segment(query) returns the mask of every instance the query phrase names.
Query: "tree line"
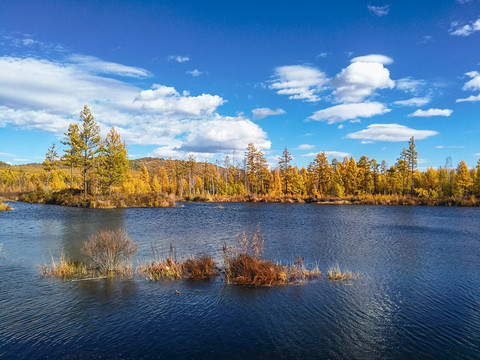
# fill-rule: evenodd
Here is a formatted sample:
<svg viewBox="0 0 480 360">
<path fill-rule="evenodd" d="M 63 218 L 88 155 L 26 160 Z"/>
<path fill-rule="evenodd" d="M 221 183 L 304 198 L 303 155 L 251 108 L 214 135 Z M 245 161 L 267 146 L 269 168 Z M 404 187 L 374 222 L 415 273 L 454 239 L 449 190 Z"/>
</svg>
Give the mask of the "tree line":
<svg viewBox="0 0 480 360">
<path fill-rule="evenodd" d="M 6 169 L 0 171 L 0 191 L 26 191 L 43 186 L 48 190 L 80 189 L 85 196 L 90 195 L 121 193 L 131 194 L 154 193 L 171 194 L 181 198 L 189 198 L 211 196 L 250 196 L 340 197 L 366 195 L 409 195 L 433 198 L 452 196 L 458 197 L 475 196 L 480 197 L 480 161 L 470 170 L 463 159 L 455 169 L 448 160 L 446 166 L 435 169 L 431 167 L 424 171 L 418 170 L 418 154 L 413 136 L 401 151 L 394 165 L 390 165 L 384 160 L 379 162 L 364 155 L 357 160 L 352 157 L 329 160 L 324 152 L 319 152 L 306 168 L 292 165 L 293 158 L 286 147 L 275 168 L 270 168 L 262 151 L 251 142 L 239 157 L 234 154 L 214 163 L 198 161 L 193 155 L 186 160 L 158 159 L 128 160 L 126 146 L 113 126 L 103 141 L 100 135 L 100 129 L 86 105 L 80 115 L 80 124 L 74 123 L 70 125 L 62 142 L 64 146 L 62 157 L 58 155 L 55 144 L 49 148 L 42 164 L 43 172 Z"/>
</svg>

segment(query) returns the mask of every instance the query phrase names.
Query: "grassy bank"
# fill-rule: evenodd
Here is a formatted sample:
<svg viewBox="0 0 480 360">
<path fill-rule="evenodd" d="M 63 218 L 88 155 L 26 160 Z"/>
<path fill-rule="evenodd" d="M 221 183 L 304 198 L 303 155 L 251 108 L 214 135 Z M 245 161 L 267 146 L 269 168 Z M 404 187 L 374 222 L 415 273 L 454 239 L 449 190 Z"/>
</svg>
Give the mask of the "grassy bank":
<svg viewBox="0 0 480 360">
<path fill-rule="evenodd" d="M 109 196 L 105 195 L 94 196 L 88 195 L 86 199 L 83 198 L 83 191 L 75 189 L 63 190 L 50 192 L 40 191 L 36 191 L 24 194 L 17 194 L 15 200 L 30 203 L 50 204 L 57 205 L 75 207 L 98 208 L 106 209 L 111 208 L 153 207 L 175 207 L 175 202 L 173 197 L 164 195 L 160 193 L 136 194 L 113 194 Z"/>
<path fill-rule="evenodd" d="M 263 196 L 257 195 L 235 196 L 204 196 L 186 197 L 178 201 L 197 202 L 249 202 L 272 203 L 304 203 L 319 204 L 342 205 L 389 205 L 412 206 L 439 206 L 462 207 L 480 207 L 480 199 L 473 197 L 441 197 L 437 198 L 421 197 L 406 195 L 379 195 L 364 195 L 345 197 L 335 197 L 331 196 L 325 197 L 281 196 L 277 197 L 265 195 Z"/>
</svg>

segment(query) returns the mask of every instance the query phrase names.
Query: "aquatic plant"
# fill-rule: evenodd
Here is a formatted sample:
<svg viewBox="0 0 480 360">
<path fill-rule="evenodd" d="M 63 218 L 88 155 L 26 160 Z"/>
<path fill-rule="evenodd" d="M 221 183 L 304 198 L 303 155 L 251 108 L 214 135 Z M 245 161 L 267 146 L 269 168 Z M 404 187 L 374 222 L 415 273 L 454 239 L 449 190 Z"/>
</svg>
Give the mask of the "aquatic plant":
<svg viewBox="0 0 480 360">
<path fill-rule="evenodd" d="M 304 257 L 297 256 L 296 260 L 293 263 L 288 269 L 289 281 L 296 281 L 303 282 L 309 279 L 316 278 L 320 276 L 321 272 L 317 264 L 311 271 L 305 267 L 304 261 Z"/>
<path fill-rule="evenodd" d="M 6 211 L 11 210 L 13 209 L 9 206 L 5 204 L 0 201 L 0 211 Z"/>
<path fill-rule="evenodd" d="M 238 241 L 238 245 L 229 248 L 224 243 L 223 248 L 225 268 L 225 281 L 238 284 L 259 286 L 260 285 L 269 285 L 286 284 L 288 281 L 288 271 L 287 267 L 268 260 L 261 259 L 260 257 L 263 250 L 263 240 L 260 233 L 260 224 L 257 231 L 251 240 L 248 239 L 244 232 L 241 236 L 237 233 Z"/>
<path fill-rule="evenodd" d="M 215 268 L 215 262 L 210 255 L 205 254 L 201 254 L 190 258 L 182 262 L 182 266 L 184 275 L 192 279 L 198 280 L 203 279 L 207 279 L 217 275 Z"/>
<path fill-rule="evenodd" d="M 157 281 L 163 279 L 179 279 L 183 277 L 183 271 L 182 264 L 175 260 L 173 260 L 169 257 L 162 261 L 153 262 L 147 266 L 137 268 L 137 273 L 146 274 L 148 279 L 153 281 Z"/>
<path fill-rule="evenodd" d="M 93 266 L 99 273 L 107 275 L 131 273 L 131 266 L 126 265 L 126 261 L 135 255 L 138 248 L 138 244 L 133 242 L 123 228 L 116 231 L 106 230 L 101 230 L 96 234 L 90 237 L 88 241 L 83 244 L 82 253 L 88 257 Z"/>
<path fill-rule="evenodd" d="M 359 276 L 359 274 L 355 274 L 348 270 L 341 270 L 339 265 L 337 262 L 335 265 L 331 266 L 327 272 L 327 277 L 332 280 L 345 280 L 354 278 Z"/>
<path fill-rule="evenodd" d="M 66 279 L 77 277 L 86 277 L 89 273 L 85 265 L 81 263 L 68 259 L 64 252 L 62 252 L 58 261 L 56 261 L 52 255 L 52 263 L 50 268 L 45 265 L 40 265 L 42 276 L 48 276 Z"/>
</svg>

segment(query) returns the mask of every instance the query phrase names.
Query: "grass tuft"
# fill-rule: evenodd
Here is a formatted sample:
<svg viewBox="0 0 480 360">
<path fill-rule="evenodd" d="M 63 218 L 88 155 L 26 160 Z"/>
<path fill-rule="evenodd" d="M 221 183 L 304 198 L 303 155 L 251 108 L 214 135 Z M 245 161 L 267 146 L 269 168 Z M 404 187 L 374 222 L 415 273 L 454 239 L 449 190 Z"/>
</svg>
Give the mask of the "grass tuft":
<svg viewBox="0 0 480 360">
<path fill-rule="evenodd" d="M 338 263 L 333 266 L 330 267 L 327 273 L 327 278 L 333 280 L 345 280 L 359 277 L 359 274 L 355 273 L 355 274 L 348 270 L 341 270 L 339 265 Z"/>
<path fill-rule="evenodd" d="M 55 261 L 52 255 L 52 263 L 50 268 L 45 265 L 41 265 L 41 270 L 42 276 L 56 277 L 63 279 L 69 279 L 79 277 L 83 277 L 87 276 L 89 272 L 84 264 L 76 262 L 67 258 L 63 251 L 58 261 Z"/>
</svg>

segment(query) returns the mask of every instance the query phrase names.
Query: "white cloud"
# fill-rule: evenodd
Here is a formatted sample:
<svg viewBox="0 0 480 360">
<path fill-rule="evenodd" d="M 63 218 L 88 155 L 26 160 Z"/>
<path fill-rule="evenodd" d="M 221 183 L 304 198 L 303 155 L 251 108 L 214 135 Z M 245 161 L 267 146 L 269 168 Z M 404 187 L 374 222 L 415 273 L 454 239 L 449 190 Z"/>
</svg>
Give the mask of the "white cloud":
<svg viewBox="0 0 480 360">
<path fill-rule="evenodd" d="M 442 116 L 446 116 L 446 117 L 450 116 L 453 112 L 453 110 L 449 109 L 441 109 L 431 108 L 427 110 L 423 110 L 419 109 L 417 110 L 413 113 L 408 115 L 410 117 L 425 117 Z"/>
<path fill-rule="evenodd" d="M 134 103 L 140 106 L 141 111 L 148 111 L 159 112 L 165 114 L 175 114 L 195 116 L 202 116 L 208 114 L 212 114 L 218 107 L 224 103 L 224 100 L 220 97 L 216 95 L 203 94 L 199 96 L 181 96 L 173 87 L 169 87 L 162 85 L 154 84 L 153 89 L 141 91 L 139 95 L 135 98 Z"/>
<path fill-rule="evenodd" d="M 363 100 L 367 97 L 373 94 L 376 89 L 394 88 L 395 82 L 390 79 L 390 74 L 388 69 L 384 68 L 383 64 L 370 62 L 354 62 L 344 69 L 331 81 L 331 85 L 336 89 L 333 93 L 339 102 L 359 102 Z"/>
<path fill-rule="evenodd" d="M 187 56 L 172 55 L 168 57 L 169 62 L 170 61 L 172 60 L 177 62 L 180 63 L 188 62 L 191 59 Z"/>
<path fill-rule="evenodd" d="M 0 123 L 0 127 L 10 126 L 53 133 L 62 138 L 70 123 L 79 120 L 79 114 L 84 104 L 88 105 L 105 135 L 110 125 L 115 125 L 124 140 L 130 145 L 157 145 L 161 149 L 169 151 L 169 156 L 180 158 L 185 154 L 192 153 L 213 156 L 222 151 L 229 154 L 235 149 L 242 149 L 253 140 L 261 149 L 267 149 L 271 146 L 266 133 L 260 126 L 245 118 L 221 116 L 215 110 L 226 101 L 217 95 L 203 94 L 191 97 L 187 91 L 180 93 L 174 88 L 155 83 L 150 90 L 143 90 L 127 83 L 107 77 L 104 72 L 99 76 L 98 66 L 93 66 L 89 57 L 74 58 L 70 57 L 67 63 L 61 63 L 33 58 L 0 57 Z M 108 73 L 126 72 L 121 66 L 116 69 L 109 68 Z M 80 60 L 76 64 L 73 59 Z"/>
<path fill-rule="evenodd" d="M 476 71 L 472 71 L 465 74 L 471 78 L 471 80 L 470 80 L 464 84 L 463 89 L 464 90 L 480 90 L 480 73 Z"/>
<path fill-rule="evenodd" d="M 82 69 L 91 73 L 96 73 L 109 74 L 130 77 L 136 77 L 141 78 L 151 76 L 147 70 L 140 68 L 128 66 L 112 62 L 107 62 L 95 57 L 76 54 L 70 56 L 69 60 L 74 64 L 76 68 Z"/>
<path fill-rule="evenodd" d="M 339 158 L 350 157 L 350 153 L 335 151 L 323 151 L 327 157 L 334 158 Z M 303 157 L 311 157 L 315 158 L 316 157 L 318 153 L 312 153 L 314 152 L 306 154 L 300 155 Z M 322 152 L 321 150 L 320 154 Z"/>
<path fill-rule="evenodd" d="M 390 10 L 390 5 L 381 6 L 377 6 L 367 5 L 368 10 L 373 13 L 377 16 L 379 16 L 379 17 L 388 15 L 388 14 Z"/>
<path fill-rule="evenodd" d="M 351 63 L 358 62 L 368 62 L 379 63 L 384 65 L 388 65 L 392 63 L 393 63 L 393 59 L 384 55 L 378 54 L 373 54 L 369 55 L 356 57 L 350 60 Z"/>
<path fill-rule="evenodd" d="M 36 41 L 30 38 L 26 38 L 22 40 L 22 43 L 24 46 L 28 46 L 33 44 L 37 42 Z"/>
<path fill-rule="evenodd" d="M 403 91 L 407 93 L 416 93 L 419 89 L 419 88 L 424 86 L 426 81 L 422 80 L 416 80 L 409 77 L 405 77 L 407 78 L 403 78 L 396 80 L 396 88 Z"/>
<path fill-rule="evenodd" d="M 314 102 L 320 100 L 317 93 L 322 90 L 328 79 L 326 78 L 324 73 L 313 67 L 298 65 L 291 65 L 289 66 L 283 66 L 275 68 L 275 75 L 276 79 L 270 86 L 270 88 L 276 90 L 277 94 L 288 95 L 290 99 L 299 99 Z"/>
<path fill-rule="evenodd" d="M 439 134 L 435 131 L 429 130 L 419 130 L 408 128 L 407 126 L 396 124 L 371 124 L 365 129 L 357 132 L 351 133 L 346 136 L 347 138 L 368 141 L 378 141 L 395 142 L 408 141 L 413 136 L 416 140 L 421 140 L 434 135 Z"/>
<path fill-rule="evenodd" d="M 316 145 L 306 144 L 302 144 L 300 145 L 299 145 L 297 149 L 300 150 L 310 150 L 314 148 L 315 146 Z"/>
<path fill-rule="evenodd" d="M 279 108 L 275 110 L 274 110 L 267 108 L 257 108 L 252 110 L 253 116 L 256 119 L 262 119 L 268 116 L 280 115 L 285 114 L 285 111 L 284 110 Z"/>
<path fill-rule="evenodd" d="M 331 54 L 328 52 L 323 52 L 319 54 L 316 56 L 320 58 L 325 58 Z"/>
<path fill-rule="evenodd" d="M 418 107 L 423 106 L 429 103 L 432 100 L 428 97 L 413 97 L 413 98 L 405 100 L 403 100 L 395 101 L 394 104 L 401 106 L 414 106 Z"/>
<path fill-rule="evenodd" d="M 464 84 L 463 89 L 464 91 L 469 90 L 480 90 L 480 73 L 477 71 L 472 71 L 464 74 L 468 76 L 472 79 L 470 80 Z M 480 94 L 476 95 L 472 95 L 466 98 L 456 100 L 457 103 L 464 102 L 473 102 L 480 101 Z"/>
<path fill-rule="evenodd" d="M 359 117 L 363 117 L 366 118 L 386 113 L 390 111 L 383 104 L 376 102 L 368 102 L 364 103 L 341 104 L 329 108 L 317 111 L 308 119 L 319 121 L 325 121 L 329 124 L 337 123 L 355 119 Z"/>
<path fill-rule="evenodd" d="M 451 35 L 462 36 L 468 36 L 477 31 L 480 31 L 480 18 L 476 20 L 476 21 L 466 25 L 459 27 L 457 23 L 452 23 L 452 25 L 449 31 Z"/>
<path fill-rule="evenodd" d="M 447 146 L 439 145 L 441 146 L 437 146 L 434 148 L 441 149 L 462 149 L 466 147 L 464 146 Z"/>
<path fill-rule="evenodd" d="M 196 69 L 192 70 L 186 71 L 186 73 L 191 75 L 195 77 L 197 77 L 205 73 L 203 72 L 202 72 Z"/>
<path fill-rule="evenodd" d="M 476 95 L 477 96 L 472 95 L 466 98 L 458 99 L 456 101 L 457 103 L 466 102 L 473 102 L 480 101 L 480 94 Z"/>
</svg>

